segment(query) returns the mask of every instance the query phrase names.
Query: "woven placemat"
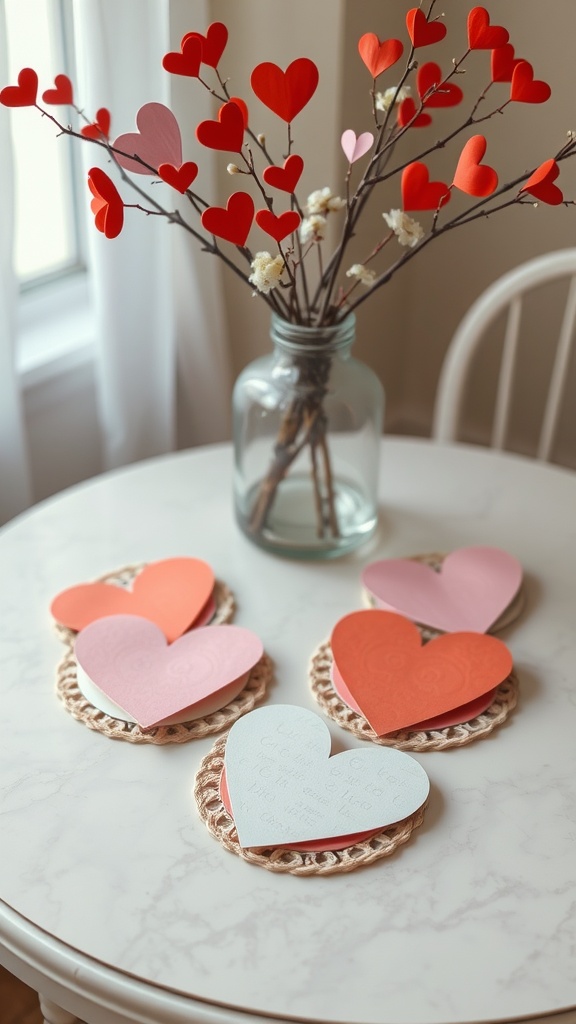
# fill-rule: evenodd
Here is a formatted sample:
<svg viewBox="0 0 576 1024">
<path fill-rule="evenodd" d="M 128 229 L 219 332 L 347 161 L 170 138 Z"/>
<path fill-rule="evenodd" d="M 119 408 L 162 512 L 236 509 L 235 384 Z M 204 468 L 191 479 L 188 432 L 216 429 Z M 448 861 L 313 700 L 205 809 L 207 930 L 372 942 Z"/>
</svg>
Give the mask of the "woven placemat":
<svg viewBox="0 0 576 1024">
<path fill-rule="evenodd" d="M 115 739 L 120 739 L 133 743 L 145 743 L 158 744 L 180 743 L 214 734 L 228 728 L 242 715 L 252 710 L 265 694 L 272 678 L 273 670 L 271 659 L 265 654 L 252 670 L 242 691 L 224 707 L 204 717 L 188 722 L 152 728 L 144 730 L 137 724 L 115 719 L 92 705 L 83 694 L 78 684 L 76 659 L 74 655 L 75 631 L 56 623 L 56 630 L 65 647 L 65 652 L 57 668 L 56 690 L 66 709 L 74 718 L 93 730 Z M 216 581 L 213 594 L 216 610 L 210 624 L 225 624 L 233 618 L 235 607 L 234 595 L 227 585 L 221 581 Z M 130 565 L 100 577 L 99 582 L 117 582 L 127 585 L 145 566 L 145 562 L 137 565 Z"/>
<path fill-rule="evenodd" d="M 304 876 L 346 873 L 393 854 L 397 848 L 408 841 L 414 829 L 420 826 L 424 820 L 425 806 L 403 821 L 387 828 L 366 840 L 340 850 L 319 853 L 294 851 L 278 848 L 242 848 L 239 843 L 234 822 L 223 804 L 220 792 L 220 781 L 223 768 L 227 735 L 218 738 L 211 750 L 202 760 L 194 781 L 194 797 L 201 818 L 214 838 L 225 848 L 248 862 L 272 872 Z"/>
<path fill-rule="evenodd" d="M 513 672 L 496 689 L 494 700 L 486 710 L 468 722 L 437 730 L 421 731 L 402 730 L 385 736 L 378 736 L 363 716 L 349 707 L 336 692 L 331 677 L 333 658 L 330 642 L 326 641 L 317 648 L 310 661 L 309 674 L 310 687 L 317 702 L 326 715 L 339 725 L 359 738 L 381 745 L 390 746 L 403 751 L 419 752 L 438 751 L 461 746 L 486 736 L 506 720 L 516 705 L 518 697 L 518 681 Z"/>
</svg>

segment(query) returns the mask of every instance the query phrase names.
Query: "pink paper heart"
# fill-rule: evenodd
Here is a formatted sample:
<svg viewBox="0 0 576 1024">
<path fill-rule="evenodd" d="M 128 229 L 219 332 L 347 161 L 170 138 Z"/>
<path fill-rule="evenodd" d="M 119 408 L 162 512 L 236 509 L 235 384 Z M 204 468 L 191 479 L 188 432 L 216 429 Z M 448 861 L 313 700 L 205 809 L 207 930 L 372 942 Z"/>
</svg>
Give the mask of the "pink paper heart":
<svg viewBox="0 0 576 1024">
<path fill-rule="evenodd" d="M 235 625 L 205 626 L 186 634 L 168 645 L 165 636 L 155 624 L 138 616 L 116 615 L 94 621 L 77 635 L 74 654 L 80 667 L 103 694 L 125 711 L 143 728 L 150 728 L 226 688 L 249 671 L 261 658 L 263 651 L 261 640 L 251 631 Z"/>
<path fill-rule="evenodd" d="M 169 164 L 179 168 L 182 163 L 182 146 L 181 135 L 178 123 L 172 111 L 162 103 L 153 102 L 142 105 L 136 116 L 136 124 L 138 131 L 134 133 L 126 133 L 118 137 L 113 144 L 115 149 L 120 150 L 128 156 L 117 156 L 119 164 L 126 169 L 139 174 L 156 175 L 159 165 Z M 148 164 L 151 169 L 130 158 L 131 155 L 135 155 Z"/>
<path fill-rule="evenodd" d="M 363 585 L 376 601 L 378 607 L 396 611 L 417 623 L 448 632 L 466 631 L 485 632 L 492 626 L 518 593 L 522 580 L 522 568 L 517 559 L 498 548 L 475 546 L 455 550 L 446 557 L 439 573 L 419 562 L 408 559 L 393 559 L 374 562 L 367 566 L 362 575 Z"/>
<path fill-rule="evenodd" d="M 354 163 L 369 151 L 373 144 L 374 138 L 372 132 L 366 132 L 362 133 L 357 137 L 355 132 L 351 128 L 344 131 L 341 137 L 341 143 L 344 153 L 350 164 Z"/>
</svg>

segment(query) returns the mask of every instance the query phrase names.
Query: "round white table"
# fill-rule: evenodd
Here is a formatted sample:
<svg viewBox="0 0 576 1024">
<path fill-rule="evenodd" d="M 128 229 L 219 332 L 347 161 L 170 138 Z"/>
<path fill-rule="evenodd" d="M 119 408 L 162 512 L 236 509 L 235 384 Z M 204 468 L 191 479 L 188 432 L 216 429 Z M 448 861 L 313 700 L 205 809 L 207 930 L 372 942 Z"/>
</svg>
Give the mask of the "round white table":
<svg viewBox="0 0 576 1024">
<path fill-rule="evenodd" d="M 344 559 L 322 564 L 281 560 L 250 545 L 233 523 L 230 494 L 231 454 L 227 446 L 214 446 L 155 460 L 98 478 L 44 503 L 0 531 L 0 695 L 2 711 L 0 818 L 0 962 L 44 994 L 46 1020 L 69 1023 L 74 1014 L 91 1024 L 205 1022 L 229 1024 L 273 1018 L 360 1024 L 452 1024 L 562 1014 L 562 1024 L 576 1021 L 576 474 L 489 450 L 386 438 L 382 449 L 381 529 L 369 545 Z M 214 739 L 160 747 L 113 741 L 75 721 L 58 701 L 53 683 L 62 648 L 51 623 L 48 604 L 59 590 L 132 563 L 185 555 L 206 559 L 237 594 L 236 622 L 258 632 L 275 663 L 276 680 L 267 699 L 317 709 L 307 685 L 308 658 L 340 616 L 361 606 L 360 571 L 373 558 L 455 549 L 475 544 L 500 546 L 522 561 L 527 579 L 523 617 L 501 635 L 512 650 L 520 681 L 520 702 L 509 721 L 488 738 L 460 749 L 418 756 L 431 778 L 431 797 L 424 824 L 394 856 L 347 875 L 302 878 L 268 873 L 223 850 L 200 821 L 192 797 L 193 774 Z M 338 749 L 362 743 L 328 723 Z"/>
</svg>

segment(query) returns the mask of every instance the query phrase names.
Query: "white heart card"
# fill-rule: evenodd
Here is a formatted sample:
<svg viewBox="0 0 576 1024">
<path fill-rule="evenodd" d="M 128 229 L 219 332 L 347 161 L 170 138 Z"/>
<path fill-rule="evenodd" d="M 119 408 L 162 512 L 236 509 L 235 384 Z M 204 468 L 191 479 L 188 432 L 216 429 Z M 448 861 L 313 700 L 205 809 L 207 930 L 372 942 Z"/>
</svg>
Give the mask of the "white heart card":
<svg viewBox="0 0 576 1024">
<path fill-rule="evenodd" d="M 237 721 L 228 733 L 225 755 L 226 782 L 239 842 L 242 847 L 279 846 L 357 833 L 389 826 L 408 817 L 424 805 L 429 795 L 429 778 L 419 763 L 407 753 L 388 747 L 353 749 L 331 756 L 331 735 L 320 716 L 304 708 L 288 705 L 272 705 L 257 709 Z"/>
<path fill-rule="evenodd" d="M 185 710 L 199 705 L 205 709 L 209 700 L 221 707 L 229 701 L 232 684 L 239 685 L 263 655 L 262 641 L 251 631 L 237 625 L 209 625 L 195 629 L 169 644 L 162 630 L 152 622 L 139 616 L 114 615 L 94 621 L 77 635 L 75 653 L 79 668 L 103 694 L 144 729 L 166 722 Z"/>
</svg>

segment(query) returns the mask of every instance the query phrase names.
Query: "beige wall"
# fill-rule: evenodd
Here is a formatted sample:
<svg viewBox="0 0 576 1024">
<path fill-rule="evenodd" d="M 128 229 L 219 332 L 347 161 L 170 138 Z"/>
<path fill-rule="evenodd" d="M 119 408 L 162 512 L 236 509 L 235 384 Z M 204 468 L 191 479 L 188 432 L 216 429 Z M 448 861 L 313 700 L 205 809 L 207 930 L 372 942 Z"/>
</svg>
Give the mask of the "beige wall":
<svg viewBox="0 0 576 1024">
<path fill-rule="evenodd" d="M 496 276 L 530 256 L 576 243 L 576 210 L 539 206 L 510 210 L 450 234 L 433 244 L 360 309 L 357 354 L 373 365 L 383 380 L 388 396 L 388 428 L 428 432 L 438 374 L 449 338 L 469 304 Z M 328 183 L 339 192 L 345 167 L 338 136 L 346 126 L 359 132 L 370 128 L 369 75 L 357 55 L 357 40 L 363 32 L 374 31 L 381 39 L 395 36 L 406 39 L 405 15 L 414 0 L 307 0 L 279 4 L 255 0 L 210 0 L 212 19 L 226 21 L 231 35 L 225 63 L 235 93 L 250 97 L 249 72 L 256 63 L 270 59 L 284 67 L 297 56 L 308 55 L 319 64 L 321 85 L 312 102 L 294 123 L 295 147 L 307 160 L 299 195 Z M 545 5 L 516 0 L 485 0 L 493 21 L 507 26 L 517 54 L 531 61 L 537 75 L 552 84 L 553 100 L 542 106 L 516 104 L 475 131 L 484 131 L 490 141 L 487 157 L 504 181 L 555 153 L 570 127 L 576 129 L 576 75 L 573 52 L 576 23 L 575 0 L 555 0 Z M 226 274 L 225 283 L 227 317 L 232 339 L 234 371 L 267 348 L 267 311 L 263 303 L 246 295 L 246 289 Z M 445 11 L 450 34 L 442 45 L 420 50 L 421 60 L 437 60 L 444 68 L 465 50 L 467 5 L 460 0 L 442 0 L 437 9 Z M 545 370 L 537 354 L 539 336 L 534 343 L 527 385 L 535 394 L 520 406 L 519 433 L 529 435 L 540 384 Z M 396 184 L 376 201 L 355 253 L 358 259 L 381 230 L 380 212 L 401 203 Z M 466 96 L 474 99 L 489 77 L 489 52 L 473 53 L 462 81 Z M 442 151 L 429 161 L 432 176 L 450 180 L 460 148 Z M 454 121 L 454 111 L 436 111 L 432 129 L 414 131 L 415 144 L 440 136 Z M 278 120 L 252 98 L 252 128 L 269 132 Z M 481 393 L 471 405 L 471 433 L 480 431 L 485 409 Z M 576 197 L 576 160 L 573 167 L 565 163 L 561 181 L 567 195 Z M 531 315 L 541 334 L 547 330 L 549 306 L 544 305 Z M 230 179 L 223 170 L 218 183 L 223 197 L 230 191 Z M 396 83 L 393 69 L 379 79 L 384 87 Z M 504 100 L 507 87 L 502 85 L 490 93 Z M 564 433 L 574 434 L 574 423 L 568 422 Z"/>
</svg>

